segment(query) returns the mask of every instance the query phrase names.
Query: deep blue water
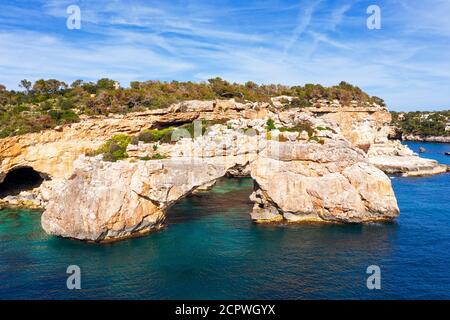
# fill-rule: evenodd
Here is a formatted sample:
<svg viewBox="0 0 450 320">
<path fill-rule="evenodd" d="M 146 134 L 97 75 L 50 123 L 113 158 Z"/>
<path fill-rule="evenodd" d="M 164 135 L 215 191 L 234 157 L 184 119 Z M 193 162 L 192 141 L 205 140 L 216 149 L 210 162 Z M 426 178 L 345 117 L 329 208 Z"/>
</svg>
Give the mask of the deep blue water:
<svg viewBox="0 0 450 320">
<path fill-rule="evenodd" d="M 396 223 L 360 225 L 280 225 L 264 226 L 252 224 L 248 216 L 251 206 L 248 197 L 253 187 L 251 179 L 224 179 L 210 192 L 185 199 L 169 211 L 167 229 L 143 237 L 106 245 L 95 245 L 47 236 L 40 228 L 40 212 L 4 210 L 0 212 L 0 298 L 63 299 L 95 298 L 156 299 L 324 299 L 328 298 L 381 299 L 450 299 L 450 174 L 422 178 L 409 178 L 393 177 L 393 184 L 402 214 Z M 450 157 L 439 154 L 450 150 L 450 144 L 409 143 L 416 151 L 421 144 L 428 150 L 424 155 L 450 164 Z M 82 274 L 81 291 L 66 290 L 66 267 L 74 264 L 80 266 Z M 366 288 L 366 267 L 377 264 L 381 269 L 381 290 L 371 291 Z"/>
</svg>

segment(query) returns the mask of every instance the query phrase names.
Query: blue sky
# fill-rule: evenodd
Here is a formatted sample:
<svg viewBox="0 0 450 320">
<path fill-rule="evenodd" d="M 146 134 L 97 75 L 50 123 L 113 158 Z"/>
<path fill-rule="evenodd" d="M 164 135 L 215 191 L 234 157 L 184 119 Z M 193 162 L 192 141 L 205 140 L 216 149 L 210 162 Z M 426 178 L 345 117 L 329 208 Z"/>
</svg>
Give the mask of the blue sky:
<svg viewBox="0 0 450 320">
<path fill-rule="evenodd" d="M 55 78 L 70 82 L 76 79 L 93 80 L 103 77 L 117 79 L 126 87 L 131 80 L 186 80 L 201 81 L 217 76 L 235 82 L 279 83 L 291 85 L 310 83 L 333 85 L 343 80 L 359 86 L 372 95 L 381 96 L 392 110 L 428 110 L 449 109 L 450 102 L 450 0 L 394 0 L 348 1 L 326 0 L 292 1 L 283 0 L 209 1 L 186 0 L 156 1 L 130 0 L 126 1 L 28 0 L 20 1 L 0 0 L 0 82 L 11 89 L 17 89 L 17 83 L 22 79 Z M 382 30 L 369 30 L 366 26 L 367 6 L 377 4 L 381 8 Z M 69 30 L 66 26 L 67 15 L 66 10 L 69 5 L 78 5 L 81 10 L 81 30 Z"/>
</svg>

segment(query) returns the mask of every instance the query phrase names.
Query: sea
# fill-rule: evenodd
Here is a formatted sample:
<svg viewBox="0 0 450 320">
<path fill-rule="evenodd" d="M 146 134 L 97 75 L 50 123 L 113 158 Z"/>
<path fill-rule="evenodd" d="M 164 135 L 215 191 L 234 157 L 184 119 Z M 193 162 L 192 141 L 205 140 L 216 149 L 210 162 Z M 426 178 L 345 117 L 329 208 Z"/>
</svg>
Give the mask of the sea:
<svg viewBox="0 0 450 320">
<path fill-rule="evenodd" d="M 46 235 L 40 227 L 40 211 L 7 209 L 0 211 L 0 299 L 243 299 L 450 299 L 450 173 L 427 177 L 390 176 L 402 215 L 394 222 L 356 225 L 322 224 L 287 224 L 259 225 L 252 222 L 249 215 L 252 207 L 249 197 L 253 189 L 253 181 L 249 178 L 224 178 L 210 191 L 185 198 L 168 211 L 166 228 L 142 237 L 109 244 L 92 244 Z M 450 144 L 407 142 L 416 153 L 421 146 L 427 150 L 421 156 L 435 159 L 442 163 L 450 164 L 450 157 L 443 154 L 450 151 Z M 67 282 L 71 275 L 69 266 L 78 266 L 80 273 L 80 289 L 68 289 Z M 368 285 L 375 266 L 379 282 L 378 288 Z"/>
</svg>

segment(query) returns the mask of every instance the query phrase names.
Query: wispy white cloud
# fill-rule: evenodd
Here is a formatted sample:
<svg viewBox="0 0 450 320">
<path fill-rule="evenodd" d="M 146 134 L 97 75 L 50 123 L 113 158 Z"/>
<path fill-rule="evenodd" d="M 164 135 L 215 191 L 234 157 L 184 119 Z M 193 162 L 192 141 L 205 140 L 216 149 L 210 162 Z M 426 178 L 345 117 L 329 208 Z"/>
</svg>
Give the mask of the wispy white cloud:
<svg viewBox="0 0 450 320">
<path fill-rule="evenodd" d="M 345 15 L 351 8 L 353 4 L 353 0 L 348 2 L 343 5 L 333 9 L 331 13 L 330 26 L 329 28 L 334 31 L 339 24 L 344 20 Z"/>
<path fill-rule="evenodd" d="M 301 8 L 298 16 L 298 20 L 297 24 L 293 30 L 290 39 L 287 41 L 283 51 L 282 60 L 284 60 L 288 52 L 293 46 L 298 39 L 307 29 L 310 24 L 313 17 L 314 11 L 321 1 L 322 0 L 316 0 L 309 2 L 305 8 Z"/>
<path fill-rule="evenodd" d="M 101 45 L 91 45 L 79 47 L 61 39 L 33 32 L 9 32 L 0 34 L 0 72 L 4 81 L 10 87 L 15 87 L 19 79 L 25 78 L 32 79 L 53 77 L 69 81 L 81 78 L 92 80 L 105 76 L 128 82 L 135 79 L 176 77 L 177 75 L 193 68 L 192 63 L 157 53 L 151 49 L 110 43 Z"/>
<path fill-rule="evenodd" d="M 318 83 L 332 85 L 344 80 L 360 86 L 369 92 L 385 99 L 395 109 L 427 107 L 443 107 L 449 104 L 450 80 L 450 58 L 447 53 L 450 49 L 450 22 L 446 17 L 450 4 L 443 0 L 379 1 L 382 8 L 383 30 L 370 31 L 365 28 L 366 13 L 363 1 L 354 0 L 346 2 L 325 0 L 303 1 L 274 0 L 237 2 L 232 0 L 209 2 L 192 0 L 171 2 L 131 0 L 127 1 L 77 1 L 53 0 L 43 1 L 38 5 L 16 5 L 11 1 L 7 0 L 10 11 L 0 11 L 0 82 L 16 89 L 19 79 L 58 78 L 69 82 L 78 78 L 93 80 L 105 76 L 120 80 L 124 86 L 131 80 L 157 79 L 204 80 L 210 77 L 221 76 L 231 81 L 291 84 Z M 82 10 L 82 30 L 72 31 L 65 30 L 66 6 L 77 2 Z"/>
</svg>

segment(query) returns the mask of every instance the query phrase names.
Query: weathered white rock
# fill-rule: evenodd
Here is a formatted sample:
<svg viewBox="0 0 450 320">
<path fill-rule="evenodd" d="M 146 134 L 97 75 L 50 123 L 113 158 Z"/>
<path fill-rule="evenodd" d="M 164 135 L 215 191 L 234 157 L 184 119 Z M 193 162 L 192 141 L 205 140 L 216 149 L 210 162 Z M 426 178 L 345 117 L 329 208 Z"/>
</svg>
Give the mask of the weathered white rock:
<svg viewBox="0 0 450 320">
<path fill-rule="evenodd" d="M 253 219 L 262 222 L 278 220 L 283 218 L 289 221 L 322 221 L 359 222 L 394 219 L 399 213 L 399 211 L 389 178 L 384 173 L 367 163 L 363 153 L 344 141 L 338 142 L 330 141 L 329 145 L 311 144 L 298 144 L 289 150 L 282 144 L 272 143 L 252 165 L 252 175 L 258 186 L 252 197 L 255 203 L 252 215 Z"/>
<path fill-rule="evenodd" d="M 172 146 L 171 158 L 157 161 L 122 161 L 115 163 L 102 162 L 100 157 L 90 158 L 82 157 L 75 162 L 75 171 L 62 187 L 54 189 L 42 218 L 42 226 L 47 233 L 72 238 L 95 241 L 117 240 L 158 229 L 162 226 L 167 208 L 188 194 L 211 187 L 216 180 L 228 174 L 235 175 L 251 174 L 258 188 L 251 198 L 256 204 L 251 217 L 259 221 L 287 220 L 292 221 L 316 220 L 321 221 L 358 222 L 392 219 L 399 214 L 389 179 L 379 170 L 368 164 L 365 153 L 344 139 L 329 139 L 323 144 L 296 141 L 292 142 L 267 141 L 261 136 L 250 136 L 228 129 L 224 126 L 217 126 L 212 131 L 223 135 L 210 134 L 197 139 L 183 139 Z"/>
<path fill-rule="evenodd" d="M 445 173 L 448 169 L 447 165 L 442 165 L 434 160 L 421 158 L 417 156 L 377 156 L 369 158 L 369 162 L 378 168 L 389 174 L 400 174 L 404 176 L 424 176 Z"/>
<path fill-rule="evenodd" d="M 82 157 L 75 162 L 75 169 L 72 175 L 65 183 L 63 187 L 52 190 L 51 200 L 42 216 L 42 227 L 49 234 L 78 239 L 82 240 L 101 241 L 117 240 L 159 229 L 163 224 L 165 216 L 164 211 L 176 201 L 199 188 L 203 188 L 211 184 L 224 175 L 237 164 L 244 167 L 249 160 L 244 155 L 225 159 L 225 157 L 203 158 L 184 158 L 135 162 L 121 161 L 114 163 L 103 162 L 100 158 L 90 158 Z"/>
<path fill-rule="evenodd" d="M 372 145 L 368 152 L 369 162 L 378 168 L 389 174 L 400 174 L 404 176 L 421 176 L 439 174 L 447 171 L 447 165 L 440 165 L 437 161 L 420 157 L 406 146 L 402 145 L 399 141 L 388 141 L 386 142 Z"/>
<path fill-rule="evenodd" d="M 403 140 L 410 141 L 420 141 L 431 142 L 446 143 L 450 143 L 450 136 L 430 136 L 424 137 L 412 135 L 404 135 L 403 138 Z"/>
<path fill-rule="evenodd" d="M 78 123 L 62 126 L 55 130 L 49 130 L 10 138 L 0 139 L 0 183 L 10 170 L 23 166 L 28 166 L 54 179 L 66 178 L 72 173 L 74 160 L 86 152 L 97 148 L 107 139 L 116 134 L 122 133 L 129 134 L 135 134 L 146 128 L 171 125 L 189 122 L 197 119 L 218 120 L 229 119 L 231 128 L 246 130 L 251 128 L 260 134 L 265 134 L 265 123 L 270 117 L 281 126 L 291 127 L 300 121 L 309 121 L 315 126 L 329 127 L 355 145 L 359 146 L 366 150 L 373 144 L 387 141 L 391 117 L 387 110 L 375 104 L 363 106 L 344 106 L 335 101 L 327 102 L 323 101 L 310 108 L 297 108 L 283 109 L 284 103 L 293 99 L 285 96 L 273 98 L 272 103 L 276 108 L 267 103 L 239 103 L 234 100 L 195 101 L 187 101 L 173 105 L 169 108 L 129 114 L 125 115 L 111 115 L 107 117 L 87 118 Z M 298 139 L 309 140 L 307 133 L 302 132 Z M 331 137 L 328 132 L 315 132 L 319 136 L 326 136 Z M 137 153 L 136 157 L 145 155 L 145 153 Z"/>
<path fill-rule="evenodd" d="M 430 160 L 422 159 L 399 143 L 388 141 L 390 115 L 386 109 L 374 104 L 362 106 L 355 102 L 345 107 L 337 101 L 315 101 L 312 108 L 284 108 L 290 97 L 282 97 L 269 103 L 239 103 L 233 100 L 191 101 L 176 104 L 167 109 L 124 115 L 114 115 L 108 118 L 89 119 L 53 130 L 0 140 L 0 184 L 8 171 L 20 166 L 31 166 L 36 170 L 49 175 L 53 180 L 43 184 L 32 198 L 47 208 L 41 219 L 44 230 L 50 234 L 91 241 L 113 241 L 159 229 L 163 224 L 167 208 L 186 195 L 209 188 L 223 175 L 246 176 L 251 175 L 255 181 L 256 188 L 250 199 L 255 203 L 251 217 L 257 221 L 280 221 L 362 222 L 394 219 L 399 212 L 389 178 L 376 167 L 390 173 L 420 174 L 442 172 L 445 168 Z M 89 158 L 82 156 L 85 152 L 99 147 L 105 140 L 118 133 L 135 134 L 146 128 L 182 124 L 196 119 L 229 120 L 228 125 L 214 125 L 204 136 L 197 139 L 185 138 L 173 144 L 139 144 L 128 148 L 130 159 L 114 163 L 102 162 L 101 157 Z M 282 142 L 266 140 L 266 121 L 272 118 L 278 128 L 291 128 L 301 123 L 310 123 L 315 139 L 311 139 L 307 131 L 295 132 L 276 130 L 271 132 L 272 139 L 281 138 Z M 151 156 L 156 153 L 169 158 L 162 160 L 142 161 L 138 158 Z"/>
</svg>

